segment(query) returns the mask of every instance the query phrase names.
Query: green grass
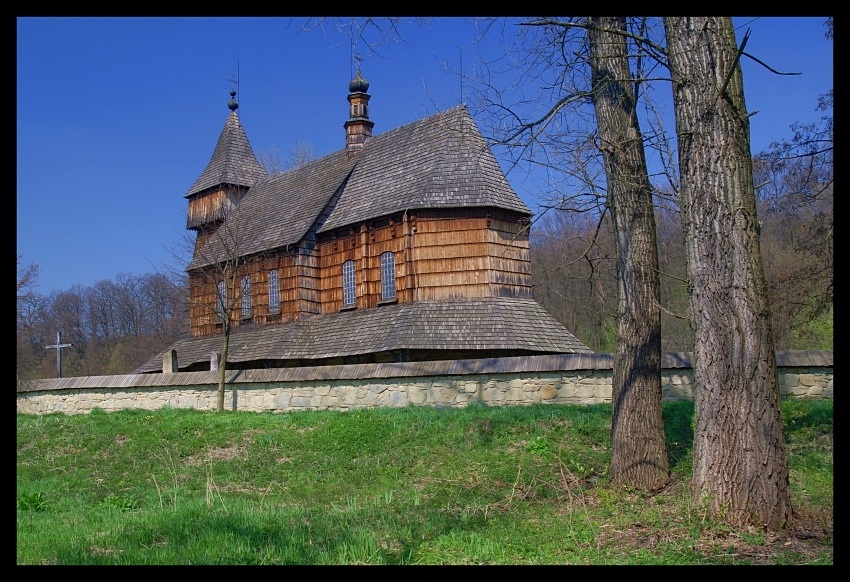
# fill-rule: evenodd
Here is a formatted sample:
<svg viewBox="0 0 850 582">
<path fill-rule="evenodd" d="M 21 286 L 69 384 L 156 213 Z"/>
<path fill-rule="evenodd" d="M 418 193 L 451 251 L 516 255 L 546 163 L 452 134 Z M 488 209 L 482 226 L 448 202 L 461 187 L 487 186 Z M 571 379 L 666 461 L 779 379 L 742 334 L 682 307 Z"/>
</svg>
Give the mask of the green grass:
<svg viewBox="0 0 850 582">
<path fill-rule="evenodd" d="M 17 415 L 17 564 L 253 564 L 409 564 L 832 564 L 833 452 L 833 401 L 796 400 L 783 402 L 794 505 L 800 519 L 784 532 L 734 531 L 711 518 L 690 496 L 693 403 L 673 402 L 663 405 L 674 483 L 652 496 L 612 486 L 606 476 L 610 455 L 610 405 L 501 407 L 376 409 L 345 412 L 320 411 L 278 414 L 241 412 L 212 413 L 189 410 L 130 411 L 76 415 Z"/>
</svg>

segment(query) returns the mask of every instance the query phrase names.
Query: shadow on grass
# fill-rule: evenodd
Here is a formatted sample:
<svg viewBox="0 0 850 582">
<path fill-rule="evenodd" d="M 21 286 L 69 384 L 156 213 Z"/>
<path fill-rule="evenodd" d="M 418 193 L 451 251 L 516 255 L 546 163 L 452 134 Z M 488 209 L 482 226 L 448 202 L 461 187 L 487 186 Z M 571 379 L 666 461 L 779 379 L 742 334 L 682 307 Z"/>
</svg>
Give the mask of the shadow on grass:
<svg viewBox="0 0 850 582">
<path fill-rule="evenodd" d="M 676 467 L 680 463 L 689 458 L 692 452 L 694 431 L 694 403 L 690 401 L 675 401 L 663 403 L 663 416 L 667 441 L 668 457 L 671 469 Z"/>
<path fill-rule="evenodd" d="M 781 403 L 783 426 L 787 441 L 798 435 L 803 438 L 811 439 L 815 435 L 828 435 L 833 433 L 833 400 L 795 399 L 784 399 Z M 676 401 L 663 403 L 663 415 L 667 439 L 668 457 L 672 468 L 690 458 L 693 448 L 694 426 L 694 403 L 690 401 Z"/>
<path fill-rule="evenodd" d="M 147 520 L 131 523 L 117 536 L 94 545 L 84 540 L 68 540 L 56 554 L 57 563 L 65 565 L 402 565 L 415 561 L 422 539 L 435 539 L 455 530 L 466 531 L 485 525 L 483 516 L 479 521 L 442 515 L 438 520 L 410 519 L 384 515 L 367 508 L 341 511 L 332 507 L 321 509 L 284 508 L 260 514 L 250 508 L 232 509 L 224 514 L 220 508 L 210 509 L 198 503 L 190 503 L 181 508 L 156 514 Z M 403 536 L 382 538 L 377 532 L 401 532 Z M 433 510 L 424 509 L 422 516 L 434 514 Z"/>
</svg>

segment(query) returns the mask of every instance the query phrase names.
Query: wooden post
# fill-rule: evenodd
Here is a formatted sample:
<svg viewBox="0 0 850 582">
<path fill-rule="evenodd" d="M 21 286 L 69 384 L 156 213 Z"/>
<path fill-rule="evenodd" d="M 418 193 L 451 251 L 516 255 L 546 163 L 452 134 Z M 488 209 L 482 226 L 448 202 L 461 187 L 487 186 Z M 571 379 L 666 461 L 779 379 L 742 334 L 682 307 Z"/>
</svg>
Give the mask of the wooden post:
<svg viewBox="0 0 850 582">
<path fill-rule="evenodd" d="M 172 349 L 173 350 L 169 350 L 163 354 L 163 373 L 173 373 L 179 371 L 178 364 L 177 354 L 176 350 Z"/>
</svg>

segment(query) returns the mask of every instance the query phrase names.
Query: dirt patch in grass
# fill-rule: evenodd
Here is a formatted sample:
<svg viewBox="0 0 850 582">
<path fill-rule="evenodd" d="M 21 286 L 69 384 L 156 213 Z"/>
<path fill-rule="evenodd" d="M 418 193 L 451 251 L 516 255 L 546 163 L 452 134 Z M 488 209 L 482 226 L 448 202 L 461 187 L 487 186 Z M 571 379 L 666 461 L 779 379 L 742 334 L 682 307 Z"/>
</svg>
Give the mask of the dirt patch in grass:
<svg viewBox="0 0 850 582">
<path fill-rule="evenodd" d="M 706 557 L 706 563 L 715 562 L 761 565 L 772 565 L 785 563 L 815 563 L 825 555 L 831 556 L 833 549 L 833 518 L 831 510 L 809 510 L 797 513 L 788 528 L 775 532 L 760 532 L 753 527 L 747 532 L 735 531 L 720 532 L 704 530 L 698 540 L 690 541 L 692 550 Z M 675 544 L 685 539 L 687 529 L 674 526 L 664 530 L 644 524 L 632 524 L 625 527 L 601 527 L 598 541 L 600 545 L 617 548 L 627 554 L 640 550 L 654 550 L 661 544 Z"/>
</svg>

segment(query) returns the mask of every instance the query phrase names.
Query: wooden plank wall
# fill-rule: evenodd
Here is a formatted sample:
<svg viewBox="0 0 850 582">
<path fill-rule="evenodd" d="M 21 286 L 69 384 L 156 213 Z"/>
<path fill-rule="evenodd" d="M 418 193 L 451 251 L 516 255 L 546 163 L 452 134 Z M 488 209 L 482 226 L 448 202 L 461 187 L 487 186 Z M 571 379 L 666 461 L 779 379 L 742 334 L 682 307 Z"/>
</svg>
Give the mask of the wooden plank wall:
<svg viewBox="0 0 850 582">
<path fill-rule="evenodd" d="M 190 197 L 188 205 L 187 220 L 187 228 L 193 229 L 220 219 L 228 212 L 234 208 L 245 189 L 229 187 L 229 188 L 220 187 L 215 189 L 211 189 Z"/>
<path fill-rule="evenodd" d="M 532 293 L 528 232 L 517 217 L 505 214 L 495 217 L 480 209 L 461 210 L 455 209 L 449 211 L 427 211 L 406 216 L 399 215 L 339 232 L 320 241 L 322 289 L 322 311 L 327 314 L 343 309 L 342 263 L 353 259 L 357 267 L 357 308 L 369 308 L 377 306 L 381 299 L 381 254 L 388 251 L 395 254 L 397 299 L 403 303 L 419 300 L 500 296 L 530 298 Z"/>
<path fill-rule="evenodd" d="M 529 237 L 528 229 L 523 225 L 515 221 L 508 221 L 493 218 L 489 219 L 488 241 L 489 245 L 488 254 L 490 270 L 488 272 L 492 296 L 533 299 L 533 290 L 531 272 Z"/>
<path fill-rule="evenodd" d="M 300 295 L 295 258 L 292 254 L 278 251 L 250 258 L 246 265 L 239 268 L 239 281 L 243 275 L 248 274 L 251 278 L 252 306 L 252 317 L 242 320 L 239 313 L 234 313 L 233 324 L 238 325 L 251 322 L 261 324 L 294 321 L 300 301 Z M 213 269 L 204 273 L 199 271 L 190 274 L 190 335 L 195 336 L 207 335 L 221 332 L 221 323 L 215 308 L 217 297 L 216 280 L 222 276 Z M 280 280 L 281 307 L 278 313 L 269 313 L 269 272 L 272 268 L 280 271 Z"/>
<path fill-rule="evenodd" d="M 294 307 L 294 319 L 300 321 L 322 312 L 320 292 L 321 288 L 321 281 L 319 265 L 319 251 L 314 241 L 309 241 L 297 249 L 293 268 L 295 272 L 297 288 L 297 301 Z"/>
<path fill-rule="evenodd" d="M 508 216 L 495 217 L 479 210 L 456 212 L 456 218 L 434 213 L 423 214 L 418 218 L 416 231 L 413 237 L 417 297 L 419 300 L 500 296 L 531 298 L 531 276 L 528 234 L 521 222 Z"/>
<path fill-rule="evenodd" d="M 397 300 L 403 302 L 410 300 L 406 284 L 406 266 L 403 233 L 406 227 L 400 216 L 343 230 L 319 242 L 320 256 L 319 260 L 321 283 L 321 301 L 323 313 L 331 313 L 343 309 L 343 289 L 342 266 L 348 260 L 355 261 L 356 291 L 356 308 L 367 308 L 376 307 L 381 300 L 381 255 L 385 252 L 393 252 L 395 257 Z"/>
<path fill-rule="evenodd" d="M 240 321 L 261 324 L 299 321 L 320 313 L 334 313 L 343 309 L 342 264 L 350 259 L 356 264 L 356 308 L 361 309 L 377 307 L 381 302 L 381 254 L 390 251 L 395 256 L 397 302 L 454 298 L 499 297 L 532 298 L 532 290 L 528 234 L 524 224 L 515 216 L 489 214 L 479 209 L 449 211 L 427 211 L 405 216 L 401 214 L 338 231 L 316 240 L 308 238 L 292 251 L 272 251 L 251 259 L 246 266 L 240 267 L 240 275 L 250 273 L 252 286 L 252 318 Z M 221 325 L 215 312 L 216 291 L 214 279 L 194 273 L 190 278 L 190 334 L 197 335 L 220 333 Z M 268 271 L 279 268 L 280 278 L 281 309 L 279 314 L 269 314 Z"/>
<path fill-rule="evenodd" d="M 414 271 L 415 299 L 420 300 L 489 296 L 488 272 L 490 268 L 485 216 L 462 216 L 455 218 L 423 215 L 417 217 L 416 229 L 411 238 L 415 267 Z"/>
</svg>

